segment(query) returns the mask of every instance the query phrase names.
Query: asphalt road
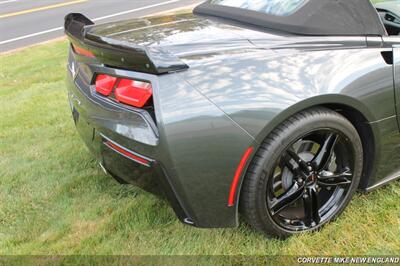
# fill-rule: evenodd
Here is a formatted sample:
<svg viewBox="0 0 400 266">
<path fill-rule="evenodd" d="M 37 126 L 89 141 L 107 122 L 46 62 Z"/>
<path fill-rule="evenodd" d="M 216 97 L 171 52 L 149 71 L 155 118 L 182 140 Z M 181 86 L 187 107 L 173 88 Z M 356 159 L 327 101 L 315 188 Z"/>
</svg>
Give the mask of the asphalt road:
<svg viewBox="0 0 400 266">
<path fill-rule="evenodd" d="M 71 12 L 78 12 L 84 14 L 97 23 L 101 23 L 144 16 L 201 2 L 201 0 L 0 0 L 0 52 L 8 51 L 63 36 L 63 29 L 62 27 L 65 15 Z"/>
</svg>

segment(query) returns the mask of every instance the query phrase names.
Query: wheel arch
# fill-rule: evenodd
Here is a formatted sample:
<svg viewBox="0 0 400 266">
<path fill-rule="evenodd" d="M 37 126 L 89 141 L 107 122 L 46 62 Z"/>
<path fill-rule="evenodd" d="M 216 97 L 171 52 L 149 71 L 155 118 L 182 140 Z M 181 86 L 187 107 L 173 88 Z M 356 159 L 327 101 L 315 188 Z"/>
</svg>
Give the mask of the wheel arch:
<svg viewBox="0 0 400 266">
<path fill-rule="evenodd" d="M 364 168 L 360 183 L 359 188 L 363 189 L 367 187 L 368 183 L 376 168 L 375 162 L 379 155 L 380 140 L 377 136 L 379 135 L 377 128 L 373 127 L 371 123 L 378 120 L 370 109 L 358 100 L 346 95 L 323 95 L 310 98 L 300 102 L 281 111 L 271 120 L 267 124 L 258 136 L 256 136 L 257 146 L 254 153 L 259 149 L 262 142 L 272 131 L 282 123 L 297 113 L 308 109 L 322 107 L 326 108 L 339 113 L 352 123 L 356 129 L 362 141 L 364 153 Z M 238 194 L 236 198 L 237 216 L 239 212 L 240 196 L 246 172 L 244 172 L 238 188 Z"/>
<path fill-rule="evenodd" d="M 375 163 L 378 151 L 377 144 L 378 138 L 375 138 L 374 130 L 370 123 L 367 119 L 362 112 L 351 106 L 340 104 L 334 103 L 336 104 L 329 104 L 319 105 L 321 106 L 337 112 L 344 116 L 348 120 L 351 122 L 356 129 L 361 139 L 363 147 L 363 153 L 364 157 L 363 166 L 363 171 L 359 187 L 361 189 L 366 189 L 369 180 L 373 173 L 375 167 Z"/>
</svg>

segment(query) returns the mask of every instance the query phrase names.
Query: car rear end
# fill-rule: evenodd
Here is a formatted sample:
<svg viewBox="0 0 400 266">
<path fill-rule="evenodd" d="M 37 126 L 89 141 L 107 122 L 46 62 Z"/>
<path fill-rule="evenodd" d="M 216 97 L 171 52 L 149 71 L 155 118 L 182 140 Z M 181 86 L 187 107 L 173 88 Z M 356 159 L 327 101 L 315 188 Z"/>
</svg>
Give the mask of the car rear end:
<svg viewBox="0 0 400 266">
<path fill-rule="evenodd" d="M 193 224 L 192 220 L 183 208 L 170 183 L 164 166 L 158 160 L 160 152 L 160 136 L 157 125 L 154 105 L 154 96 L 158 90 L 158 75 L 187 68 L 183 63 L 177 62 L 169 55 L 157 54 L 157 58 L 153 60 L 146 47 L 136 46 L 130 44 L 104 39 L 98 36 L 87 34 L 85 27 L 94 24 L 85 17 L 79 14 L 71 14 L 66 17 L 65 30 L 70 42 L 67 83 L 68 87 L 68 96 L 73 117 L 77 130 L 89 149 L 95 156 L 103 170 L 121 182 L 134 183 L 151 192 L 164 192 L 168 198 L 180 220 L 188 224 Z M 159 66 L 157 60 L 164 60 L 176 65 L 168 66 L 164 65 Z"/>
<path fill-rule="evenodd" d="M 184 223 L 201 227 L 233 227 L 238 225 L 238 198 L 241 180 L 250 157 L 246 161 L 242 158 L 257 147 L 254 138 L 203 93 L 192 85 L 193 80 L 186 77 L 189 72 L 196 75 L 204 65 L 219 68 L 217 57 L 227 58 L 239 56 L 243 53 L 250 56 L 259 51 L 243 34 L 250 32 L 246 29 L 195 15 L 191 13 L 129 20 L 100 25 L 96 25 L 81 14 L 71 14 L 66 17 L 65 31 L 71 43 L 68 66 L 68 87 L 70 104 L 77 130 L 104 170 L 120 181 L 138 185 L 148 191 L 166 194 L 179 219 Z M 209 83 L 208 87 L 212 88 L 219 84 Z"/>
</svg>

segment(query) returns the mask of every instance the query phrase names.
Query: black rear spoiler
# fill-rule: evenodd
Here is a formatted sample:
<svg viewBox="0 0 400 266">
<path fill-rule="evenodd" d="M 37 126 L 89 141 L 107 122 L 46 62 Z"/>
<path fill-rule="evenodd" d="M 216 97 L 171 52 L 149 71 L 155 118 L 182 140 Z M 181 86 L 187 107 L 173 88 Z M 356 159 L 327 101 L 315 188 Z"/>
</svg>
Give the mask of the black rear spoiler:
<svg viewBox="0 0 400 266">
<path fill-rule="evenodd" d="M 71 42 L 93 53 L 98 60 L 102 63 L 109 66 L 123 69 L 134 70 L 140 72 L 155 74 L 162 74 L 184 70 L 189 67 L 177 57 L 159 48 L 148 47 L 136 45 L 130 42 L 116 40 L 105 36 L 100 36 L 90 31 L 94 24 L 90 19 L 79 13 L 71 13 L 66 16 L 64 28 L 66 34 Z"/>
</svg>

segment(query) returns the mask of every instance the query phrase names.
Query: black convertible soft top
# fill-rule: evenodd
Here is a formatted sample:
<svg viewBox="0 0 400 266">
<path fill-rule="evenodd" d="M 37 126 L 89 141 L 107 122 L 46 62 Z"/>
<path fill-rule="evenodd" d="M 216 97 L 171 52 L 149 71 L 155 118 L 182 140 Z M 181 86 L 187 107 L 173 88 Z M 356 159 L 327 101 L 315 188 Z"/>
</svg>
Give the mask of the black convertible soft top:
<svg viewBox="0 0 400 266">
<path fill-rule="evenodd" d="M 308 0 L 304 5 L 292 14 L 285 16 L 279 16 L 250 10 L 236 7 L 213 4 L 212 1 L 208 1 L 198 6 L 194 9 L 194 14 L 213 16 L 237 21 L 266 28 L 277 30 L 300 35 L 310 35 L 363 36 L 370 35 L 381 36 L 386 35 L 386 31 L 375 8 L 369 0 Z"/>
</svg>

